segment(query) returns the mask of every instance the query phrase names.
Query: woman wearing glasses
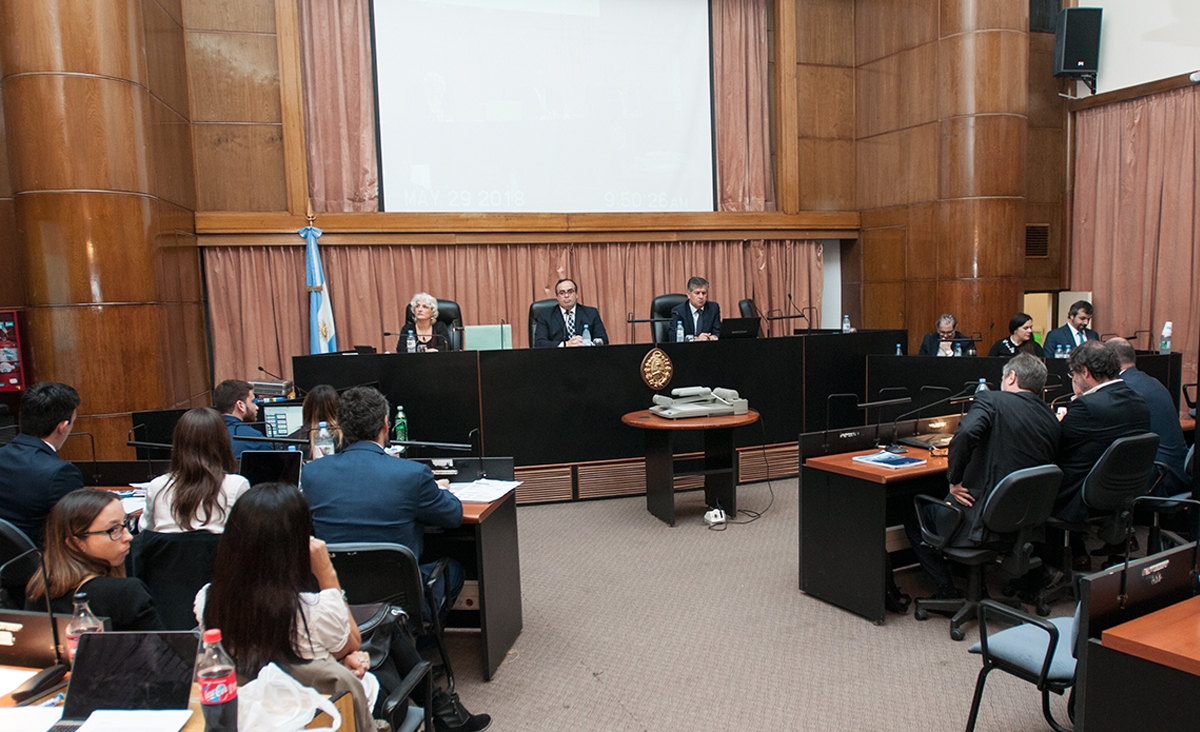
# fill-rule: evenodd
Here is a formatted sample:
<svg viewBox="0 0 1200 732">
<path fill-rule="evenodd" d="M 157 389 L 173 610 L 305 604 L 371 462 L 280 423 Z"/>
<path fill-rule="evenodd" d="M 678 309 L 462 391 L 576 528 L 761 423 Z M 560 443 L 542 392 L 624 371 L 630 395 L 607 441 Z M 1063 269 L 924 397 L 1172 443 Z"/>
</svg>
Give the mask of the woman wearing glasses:
<svg viewBox="0 0 1200 732">
<path fill-rule="evenodd" d="M 131 538 L 125 513 L 118 496 L 108 491 L 84 488 L 69 493 L 57 503 L 48 516 L 45 535 L 46 583 L 41 572 L 35 572 L 28 585 L 26 593 L 26 609 L 43 610 L 47 593 L 54 612 L 69 614 L 73 611 L 73 598 L 76 592 L 87 592 L 90 608 L 96 616 L 110 618 L 112 630 L 123 631 L 159 630 L 163 627 L 146 586 L 140 579 L 126 577 L 124 561 L 130 550 Z"/>
</svg>

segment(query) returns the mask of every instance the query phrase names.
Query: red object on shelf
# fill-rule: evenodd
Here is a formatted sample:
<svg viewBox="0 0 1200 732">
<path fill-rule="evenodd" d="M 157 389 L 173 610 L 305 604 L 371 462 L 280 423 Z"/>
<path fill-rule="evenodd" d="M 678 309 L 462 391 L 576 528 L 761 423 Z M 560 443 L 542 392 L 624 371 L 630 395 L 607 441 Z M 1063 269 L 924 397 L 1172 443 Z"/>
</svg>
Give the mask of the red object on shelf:
<svg viewBox="0 0 1200 732">
<path fill-rule="evenodd" d="M 23 319 L 21 310 L 0 310 L 0 392 L 23 392 L 27 386 L 28 374 L 25 355 L 27 351 L 22 337 L 21 326 Z"/>
</svg>

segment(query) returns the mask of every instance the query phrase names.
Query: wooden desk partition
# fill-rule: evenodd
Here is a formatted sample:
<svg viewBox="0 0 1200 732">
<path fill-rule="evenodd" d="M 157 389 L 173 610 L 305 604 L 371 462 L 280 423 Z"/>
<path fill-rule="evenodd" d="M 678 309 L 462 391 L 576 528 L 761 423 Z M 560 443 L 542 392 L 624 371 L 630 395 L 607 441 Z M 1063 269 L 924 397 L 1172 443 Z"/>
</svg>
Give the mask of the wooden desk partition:
<svg viewBox="0 0 1200 732">
<path fill-rule="evenodd" d="M 1192 674 L 1200 677 L 1200 596 L 1138 618 L 1102 632 L 1102 646 Z"/>
</svg>

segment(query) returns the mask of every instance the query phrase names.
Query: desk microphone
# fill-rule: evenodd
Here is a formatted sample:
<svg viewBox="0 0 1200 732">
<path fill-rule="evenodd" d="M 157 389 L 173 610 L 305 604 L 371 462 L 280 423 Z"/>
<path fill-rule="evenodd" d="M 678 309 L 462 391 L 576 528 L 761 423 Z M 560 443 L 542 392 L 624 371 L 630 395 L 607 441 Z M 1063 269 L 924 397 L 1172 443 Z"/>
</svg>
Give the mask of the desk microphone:
<svg viewBox="0 0 1200 732">
<path fill-rule="evenodd" d="M 957 398 L 966 401 L 974 401 L 972 390 L 977 384 L 969 389 L 965 389 L 957 394 L 953 394 L 943 399 L 922 406 L 900 415 L 894 420 L 891 435 L 891 443 L 884 448 L 887 452 L 899 454 L 908 452 L 907 448 L 899 444 L 896 440 L 899 420 L 911 416 L 918 415 L 926 409 L 943 404 L 954 403 Z"/>
<path fill-rule="evenodd" d="M 81 436 L 86 436 L 89 438 L 91 453 L 91 458 L 93 473 L 93 485 L 100 485 L 101 476 L 98 468 L 98 464 L 95 446 L 94 436 L 90 432 L 74 431 L 67 436 L 69 437 L 78 435 Z"/>
<path fill-rule="evenodd" d="M 35 675 L 10 692 L 13 701 L 19 703 L 42 694 L 60 682 L 69 668 L 63 661 L 60 647 L 61 645 L 56 622 L 50 602 L 48 575 L 45 564 L 45 555 L 34 548 L 23 553 L 0 567 L 0 573 L 10 564 L 32 553 L 37 553 L 40 558 L 39 566 L 43 581 L 43 597 L 50 625 L 55 656 L 55 663 Z"/>
<path fill-rule="evenodd" d="M 286 381 L 283 377 L 266 370 L 262 365 L 257 366 L 257 370 L 273 378 L 278 381 Z"/>
<path fill-rule="evenodd" d="M 792 308 L 796 310 L 801 318 L 805 319 L 807 323 L 807 330 L 812 331 L 812 323 L 805 313 L 804 310 L 795 305 L 792 295 L 789 291 L 786 295 L 788 301 Z"/>
</svg>

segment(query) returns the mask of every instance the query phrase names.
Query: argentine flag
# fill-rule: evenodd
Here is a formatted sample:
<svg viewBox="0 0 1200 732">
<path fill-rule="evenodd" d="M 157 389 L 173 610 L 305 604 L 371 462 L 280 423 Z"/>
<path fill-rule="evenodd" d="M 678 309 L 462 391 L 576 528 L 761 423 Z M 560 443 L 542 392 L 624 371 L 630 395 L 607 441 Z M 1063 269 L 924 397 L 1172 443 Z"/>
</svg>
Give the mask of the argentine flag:
<svg viewBox="0 0 1200 732">
<path fill-rule="evenodd" d="M 297 233 L 306 239 L 306 284 L 310 294 L 310 354 L 330 353 L 337 350 L 334 320 L 328 292 L 326 288 L 323 268 L 316 240 L 323 234 L 321 230 L 312 226 L 306 226 Z"/>
</svg>

